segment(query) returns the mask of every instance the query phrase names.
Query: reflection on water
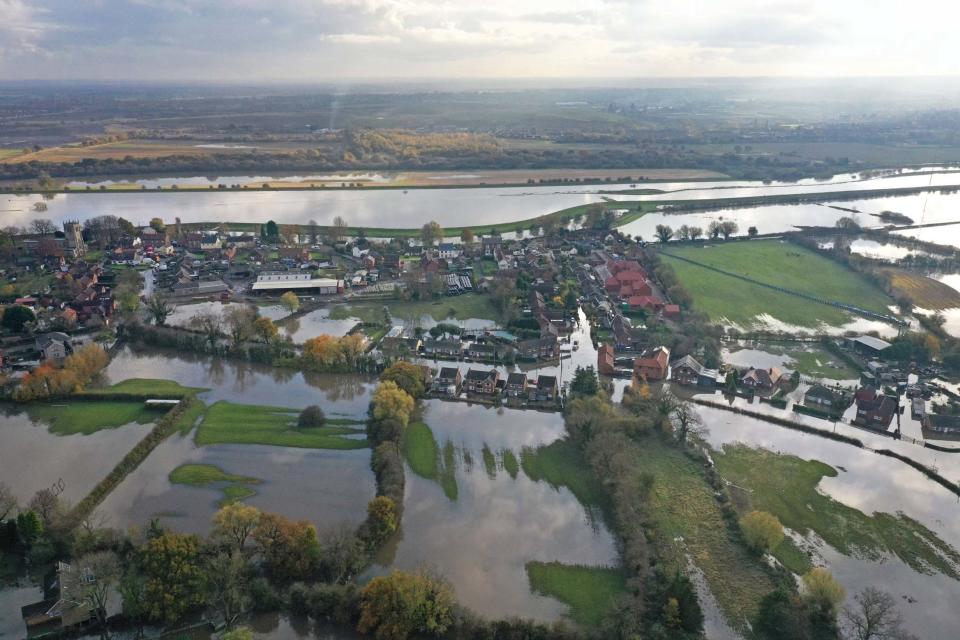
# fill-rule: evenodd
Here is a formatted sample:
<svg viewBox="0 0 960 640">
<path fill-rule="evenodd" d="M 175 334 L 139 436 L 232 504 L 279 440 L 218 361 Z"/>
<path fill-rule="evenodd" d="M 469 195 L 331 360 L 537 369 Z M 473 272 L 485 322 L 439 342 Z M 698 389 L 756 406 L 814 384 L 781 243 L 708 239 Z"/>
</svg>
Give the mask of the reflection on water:
<svg viewBox="0 0 960 640">
<path fill-rule="evenodd" d="M 552 621 L 564 614 L 565 606 L 553 599 L 531 593 L 524 566 L 529 561 L 558 561 L 571 564 L 610 565 L 618 562 L 614 539 L 601 522 L 597 522 L 566 488 L 555 489 L 543 482 L 534 482 L 521 472 L 515 479 L 502 469 L 486 469 L 482 461 L 484 444 L 490 450 L 512 449 L 519 457 L 520 448 L 550 443 L 564 433 L 562 415 L 488 408 L 430 400 L 425 417 L 441 446 L 448 442 L 459 453 L 455 463 L 456 500 L 450 500 L 439 484 L 419 477 L 408 468 L 402 532 L 379 556 L 375 573 L 387 572 L 389 565 L 409 570 L 425 565 L 437 570 L 453 584 L 460 602 L 485 617 L 520 616 Z"/>
<path fill-rule="evenodd" d="M 302 344 L 307 340 L 321 335 L 344 336 L 361 321 L 357 318 L 335 319 L 329 318 L 331 308 L 326 307 L 309 312 L 299 317 L 283 322 L 280 327 L 282 336 L 290 337 L 295 344 Z"/>
<path fill-rule="evenodd" d="M 902 513 L 921 522 L 954 547 L 960 547 L 960 507 L 957 496 L 903 463 L 849 445 L 786 429 L 745 416 L 706 407 L 698 408 L 709 430 L 707 441 L 714 449 L 736 441 L 826 463 L 841 471 L 836 477 L 821 479 L 819 489 L 840 502 L 869 514 L 875 512 Z M 880 586 L 893 594 L 904 616 L 907 628 L 922 638 L 949 637 L 956 627 L 956 611 L 960 609 L 960 582 L 941 575 L 920 575 L 893 556 L 878 562 L 844 556 L 819 541 L 818 553 L 847 590 L 849 600 L 866 585 Z M 914 446 L 911 454 L 927 451 Z M 819 421 L 821 429 L 830 423 Z"/>
<path fill-rule="evenodd" d="M 50 432 L 46 423 L 32 421 L 25 411 L 13 405 L 5 404 L 0 419 L 0 481 L 10 486 L 19 501 L 23 504 L 40 489 L 49 488 L 62 479 L 64 489 L 61 495 L 65 500 L 75 503 L 84 497 L 149 431 L 150 425 L 130 424 L 89 434 L 60 435 Z"/>
<path fill-rule="evenodd" d="M 219 400 L 227 400 L 241 403 L 281 406 L 299 409 L 311 404 L 321 404 L 328 415 L 334 414 L 361 418 L 365 417 L 370 397 L 376 381 L 372 376 L 303 372 L 237 360 L 216 358 L 167 350 L 126 347 L 111 360 L 105 372 L 109 382 L 113 383 L 132 378 L 156 378 L 173 380 L 185 386 L 210 388 L 200 397 L 209 403 Z"/>
</svg>

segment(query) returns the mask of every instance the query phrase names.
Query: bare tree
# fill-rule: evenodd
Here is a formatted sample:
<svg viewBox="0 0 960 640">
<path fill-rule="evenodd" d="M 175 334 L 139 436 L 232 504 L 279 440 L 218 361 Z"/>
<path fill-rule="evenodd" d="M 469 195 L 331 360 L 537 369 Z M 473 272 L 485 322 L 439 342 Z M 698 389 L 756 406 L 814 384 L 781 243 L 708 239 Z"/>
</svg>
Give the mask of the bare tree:
<svg viewBox="0 0 960 640">
<path fill-rule="evenodd" d="M 119 561 L 114 553 L 104 551 L 88 554 L 76 559 L 62 577 L 64 590 L 72 601 L 87 603 L 99 622 L 101 639 L 107 640 L 109 636 L 107 625 L 107 602 L 113 586 L 120 576 Z"/>
<path fill-rule="evenodd" d="M 211 349 L 215 348 L 219 337 L 221 334 L 221 318 L 219 314 L 209 311 L 199 312 L 191 318 L 190 323 L 191 326 L 204 334 Z"/>
<path fill-rule="evenodd" d="M 230 552 L 222 551 L 210 559 L 207 566 L 207 603 L 222 615 L 227 629 L 231 629 L 238 618 L 243 612 L 249 601 L 246 585 L 249 574 L 249 566 L 240 551 L 234 550 Z"/>
<path fill-rule="evenodd" d="M 57 229 L 56 225 L 49 219 L 40 218 L 32 220 L 31 224 L 31 230 L 36 234 L 42 236 L 51 235 L 55 233 Z"/>
<path fill-rule="evenodd" d="M 253 337 L 255 330 L 255 323 L 258 314 L 256 309 L 252 307 L 241 304 L 239 305 L 232 305 L 224 312 L 224 320 L 234 348 L 237 349 L 246 341 Z"/>
<path fill-rule="evenodd" d="M 342 241 L 346 236 L 346 232 L 348 225 L 346 220 L 342 216 L 338 215 L 334 217 L 332 224 L 331 237 L 336 241 Z"/>
<path fill-rule="evenodd" d="M 311 245 L 316 245 L 319 240 L 319 226 L 316 220 L 312 219 L 308 221 L 308 233 Z"/>
<path fill-rule="evenodd" d="M 702 419 L 691 402 L 676 399 L 670 418 L 676 436 L 679 441 L 684 442 L 691 433 L 696 434 L 702 433 L 703 425 Z"/>
<path fill-rule="evenodd" d="M 844 636 L 850 640 L 915 640 L 915 636 L 903 629 L 901 613 L 897 610 L 895 600 L 890 594 L 874 587 L 868 587 L 855 596 L 856 605 L 852 607 L 845 607 L 842 613 Z"/>
<path fill-rule="evenodd" d="M 18 508 L 18 502 L 10 487 L 3 483 L 0 483 L 0 523 L 6 521 L 7 517 L 13 515 L 14 511 Z"/>
</svg>

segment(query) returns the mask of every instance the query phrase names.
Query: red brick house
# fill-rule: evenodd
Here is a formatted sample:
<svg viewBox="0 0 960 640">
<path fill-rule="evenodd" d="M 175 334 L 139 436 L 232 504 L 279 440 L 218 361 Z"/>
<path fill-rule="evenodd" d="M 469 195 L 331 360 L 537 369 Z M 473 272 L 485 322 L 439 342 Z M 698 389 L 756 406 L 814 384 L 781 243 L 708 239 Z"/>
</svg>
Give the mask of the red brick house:
<svg viewBox="0 0 960 640">
<path fill-rule="evenodd" d="M 658 381 L 667 379 L 669 368 L 669 362 L 670 352 L 668 348 L 664 346 L 645 351 L 634 360 L 634 374 L 636 378 L 648 381 Z"/>
</svg>

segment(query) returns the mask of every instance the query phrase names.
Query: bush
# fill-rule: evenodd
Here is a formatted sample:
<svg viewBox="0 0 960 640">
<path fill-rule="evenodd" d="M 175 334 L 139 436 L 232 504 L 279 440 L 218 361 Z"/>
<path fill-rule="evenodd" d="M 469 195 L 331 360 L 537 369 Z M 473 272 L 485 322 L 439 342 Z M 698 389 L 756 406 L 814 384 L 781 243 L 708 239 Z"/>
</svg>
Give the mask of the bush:
<svg viewBox="0 0 960 640">
<path fill-rule="evenodd" d="M 770 551 L 778 546 L 784 538 L 783 528 L 778 518 L 771 513 L 760 511 L 751 511 L 740 520 L 740 526 L 747 544 L 756 551 L 762 553 Z"/>
<path fill-rule="evenodd" d="M 325 415 L 322 409 L 316 405 L 310 405 L 302 410 L 298 418 L 297 426 L 300 428 L 311 428 L 322 427 L 325 423 Z"/>
</svg>

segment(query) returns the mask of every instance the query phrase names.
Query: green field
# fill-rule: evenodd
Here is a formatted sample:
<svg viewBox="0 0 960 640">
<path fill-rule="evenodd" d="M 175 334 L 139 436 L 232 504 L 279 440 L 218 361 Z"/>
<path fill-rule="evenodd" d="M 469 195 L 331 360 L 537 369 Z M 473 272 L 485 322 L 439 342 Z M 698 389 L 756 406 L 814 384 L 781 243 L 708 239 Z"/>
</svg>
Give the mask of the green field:
<svg viewBox="0 0 960 640">
<path fill-rule="evenodd" d="M 699 465 L 677 449 L 662 442 L 659 437 L 651 436 L 638 443 L 634 450 L 638 472 L 653 473 L 655 480 L 649 505 L 651 519 L 655 532 L 654 541 L 662 561 L 663 568 L 667 574 L 678 568 L 684 571 L 689 557 L 702 572 L 721 609 L 735 628 L 743 630 L 748 621 L 754 619 L 761 599 L 775 588 L 775 582 L 762 563 L 729 529 L 711 487 L 707 482 Z"/>
<path fill-rule="evenodd" d="M 80 393 L 99 394 L 107 393 L 121 395 L 127 395 L 139 397 L 181 397 L 208 390 L 203 388 L 197 388 L 185 387 L 174 381 L 161 379 L 139 378 L 131 378 L 109 386 L 103 387 L 89 388 Z"/>
<path fill-rule="evenodd" d="M 536 449 L 525 448 L 521 454 L 521 466 L 525 474 L 535 482 L 544 481 L 554 488 L 567 487 L 581 504 L 589 509 L 604 506 L 604 491 L 597 481 L 575 445 L 568 440 L 564 439 Z"/>
<path fill-rule="evenodd" d="M 556 598 L 570 607 L 568 615 L 573 621 L 585 626 L 597 626 L 616 603 L 617 597 L 626 589 L 624 573 L 620 570 L 606 567 L 593 567 L 574 565 L 567 565 L 556 562 L 528 562 L 525 566 L 532 590 L 537 593 Z"/>
<path fill-rule="evenodd" d="M 291 447 L 346 450 L 368 447 L 367 439 L 353 439 L 342 436 L 364 433 L 358 421 L 342 419 L 329 419 L 324 427 L 299 429 L 295 426 L 298 411 L 288 408 L 238 404 L 220 400 L 209 407 L 195 435 L 195 442 L 200 446 L 225 443 L 244 444 L 256 444 Z"/>
<path fill-rule="evenodd" d="M 260 479 L 227 473 L 215 465 L 187 463 L 178 467 L 170 473 L 169 478 L 171 483 L 197 487 L 205 487 L 216 483 L 223 496 L 219 504 L 222 506 L 255 495 L 256 491 L 248 485 L 255 485 L 260 483 Z"/>
<path fill-rule="evenodd" d="M 329 318 L 339 320 L 353 318 L 372 324 L 384 324 L 383 306 L 387 306 L 393 319 L 398 320 L 417 319 L 428 315 L 438 322 L 449 319 L 464 320 L 471 318 L 493 320 L 497 320 L 497 312 L 490 302 L 489 296 L 481 294 L 467 294 L 428 301 L 413 301 L 387 300 L 336 306 L 331 309 Z"/>
<path fill-rule="evenodd" d="M 28 414 L 32 420 L 41 421 L 48 424 L 51 432 L 61 435 L 82 434 L 88 435 L 104 429 L 110 429 L 133 423 L 146 424 L 156 421 L 166 410 L 147 409 L 142 401 L 106 401 L 84 402 L 80 401 L 61 404 L 37 404 L 28 406 Z"/>
<path fill-rule="evenodd" d="M 854 305 L 879 313 L 889 313 L 887 305 L 893 303 L 886 294 L 854 272 L 828 259 L 796 245 L 775 240 L 715 243 L 702 247 L 668 247 L 668 253 L 763 282 L 832 300 Z M 662 260 L 673 267 L 682 284 L 693 296 L 695 308 L 706 313 L 714 320 L 725 320 L 746 328 L 752 326 L 760 315 L 767 314 L 784 323 L 806 327 L 816 327 L 823 324 L 838 326 L 849 322 L 851 315 L 839 309 L 740 280 L 663 254 Z"/>
<path fill-rule="evenodd" d="M 726 447 L 714 456 L 718 470 L 724 478 L 737 485 L 747 488 L 749 492 L 736 491 L 738 507 L 742 510 L 756 509 L 770 512 L 777 516 L 784 526 L 802 535 L 813 532 L 842 554 L 879 561 L 892 554 L 920 573 L 941 572 L 959 580 L 960 553 L 920 523 L 902 514 L 876 513 L 868 515 L 835 500 L 816 489 L 822 478 L 838 476 L 837 469 L 820 462 L 739 445 Z M 789 567 L 790 557 L 781 560 Z"/>
<path fill-rule="evenodd" d="M 815 344 L 799 345 L 795 343 L 782 343 L 762 342 L 746 344 L 743 348 L 759 350 L 773 354 L 781 355 L 792 362 L 786 363 L 785 368 L 792 371 L 797 370 L 804 376 L 827 380 L 849 380 L 859 378 L 858 371 L 836 356 L 820 346 Z M 735 353 L 737 349 L 730 349 Z"/>
<path fill-rule="evenodd" d="M 452 443 L 448 442 L 441 448 L 437 443 L 431 429 L 425 423 L 417 422 L 409 425 L 404 435 L 403 444 L 404 455 L 411 470 L 417 475 L 425 479 L 437 482 L 450 500 L 456 500 L 458 496 L 458 487 L 456 479 L 456 467 L 455 452 Z"/>
</svg>

